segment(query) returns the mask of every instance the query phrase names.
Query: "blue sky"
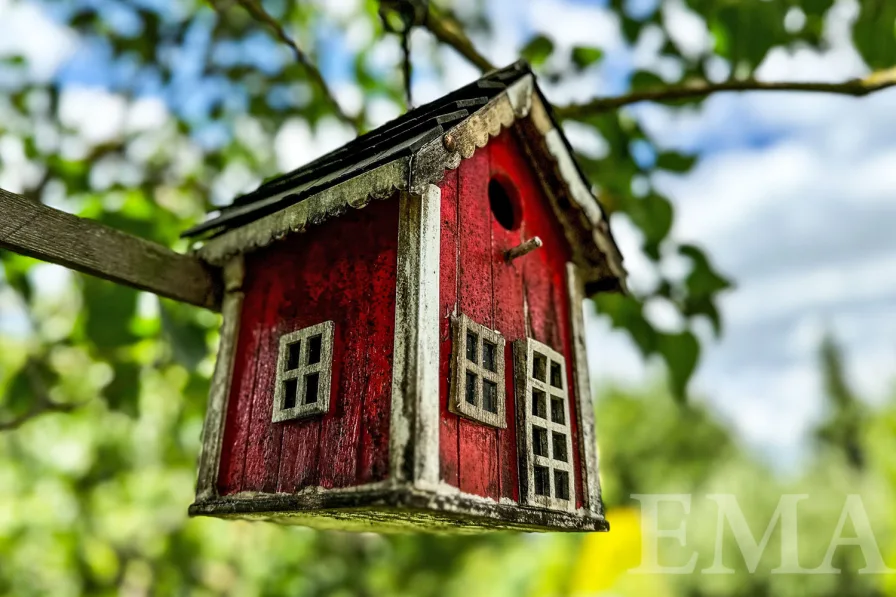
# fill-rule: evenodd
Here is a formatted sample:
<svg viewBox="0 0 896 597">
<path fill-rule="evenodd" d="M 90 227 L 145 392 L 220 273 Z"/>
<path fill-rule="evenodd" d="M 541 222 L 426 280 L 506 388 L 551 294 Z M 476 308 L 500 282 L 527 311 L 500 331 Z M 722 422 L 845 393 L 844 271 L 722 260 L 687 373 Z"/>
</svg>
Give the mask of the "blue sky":
<svg viewBox="0 0 896 597">
<path fill-rule="evenodd" d="M 890 393 L 896 356 L 896 260 L 892 230 L 896 229 L 896 93 L 896 89 L 862 99 L 803 94 L 729 94 L 711 98 L 699 109 L 677 111 L 655 106 L 640 106 L 633 112 L 662 146 L 698 152 L 704 159 L 685 177 L 663 176 L 654 180 L 676 203 L 675 239 L 704 246 L 724 273 L 734 278 L 738 287 L 721 302 L 727 330 L 720 341 L 709 340 L 694 385 L 696 394 L 737 429 L 744 441 L 785 468 L 798 463 L 806 447 L 806 432 L 821 413 L 822 403 L 816 353 L 823 334 L 833 333 L 846 350 L 850 378 L 871 401 Z M 52 15 L 33 5 L 0 0 L 0 55 L 21 52 L 32 58 L 38 75 L 61 77 L 73 90 L 68 100 L 73 119 L 90 134 L 100 135 L 116 110 L 128 111 L 114 93 L 118 85 L 136 75 L 149 99 L 142 104 L 144 118 L 165 118 L 165 109 L 175 109 L 201 121 L 209 101 L 231 93 L 220 81 L 195 86 L 196 61 L 181 55 L 175 85 L 165 98 L 150 74 L 104 68 L 107 52 L 101 43 L 87 44 L 52 24 Z M 600 67 L 560 86 L 548 86 L 547 95 L 557 103 L 622 92 L 632 68 L 668 68 L 657 60 L 657 39 L 646 36 L 634 49 L 624 46 L 617 19 L 599 2 L 563 0 L 499 0 L 489 3 L 489 14 L 502 25 L 494 39 L 476 41 L 497 65 L 514 61 L 519 48 L 535 30 L 555 37 L 558 46 L 599 45 L 607 56 Z M 867 72 L 848 39 L 853 2 L 841 0 L 830 16 L 826 32 L 830 47 L 823 55 L 806 50 L 773 52 L 758 71 L 761 79 L 841 80 Z M 605 320 L 589 316 L 592 378 L 597 385 L 618 384 L 640 387 L 659 376 L 656 363 L 642 361 L 625 335 L 611 331 Z M 323 2 L 333 21 L 316 34 L 323 71 L 348 109 L 365 100 L 351 83 L 345 57 L 372 32 L 345 23 L 357 0 Z M 352 134 L 336 121 L 326 121 L 314 131 L 298 119 L 287 121 L 273 148 L 280 169 L 292 169 L 347 141 Z M 475 78 L 478 72 L 450 50 L 436 47 L 427 33 L 418 30 L 412 39 L 417 57 L 437 50 L 447 66 L 444 79 L 419 59 L 414 86 L 415 102 L 425 102 Z M 663 13 L 680 44 L 697 49 L 708 42 L 704 25 L 677 0 L 667 0 Z M 638 232 L 620 216 L 612 222 L 635 287 L 649 287 L 652 275 L 638 251 Z M 272 41 L 259 33 L 248 45 L 217 56 L 223 62 L 240 60 L 264 68 L 272 58 Z M 17 166 L 15 150 L 0 142 L 0 185 L 13 190 L 27 170 Z M 234 171 L 213 185 L 222 200 L 257 184 L 252 173 Z M 371 59 L 387 73 L 399 59 L 397 42 L 390 38 L 372 52 Z M 583 129 L 568 130 L 574 145 L 599 154 L 602 141 Z M 657 325 L 673 329 L 680 323 L 658 302 L 647 310 Z M 397 107 L 379 99 L 370 101 L 373 116 L 381 122 L 397 115 Z M 208 23 L 198 22 L 189 39 L 192 49 L 201 50 Z M 213 144 L 222 132 L 211 127 L 202 142 Z M 655 0 L 633 0 L 630 5 L 649 11 Z M 0 292 L 0 305 L 7 314 L 13 311 Z M 674 269 L 680 265 L 671 260 L 663 266 Z M 460 11 L 473 0 L 456 3 Z"/>
</svg>

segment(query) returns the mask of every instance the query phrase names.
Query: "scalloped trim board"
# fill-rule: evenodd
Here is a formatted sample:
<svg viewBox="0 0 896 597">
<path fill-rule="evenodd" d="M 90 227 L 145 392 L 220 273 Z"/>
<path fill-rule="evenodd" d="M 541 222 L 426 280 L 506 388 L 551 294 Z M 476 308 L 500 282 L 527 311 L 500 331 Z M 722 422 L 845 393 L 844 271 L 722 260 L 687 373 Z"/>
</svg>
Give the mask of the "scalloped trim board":
<svg viewBox="0 0 896 597">
<path fill-rule="evenodd" d="M 485 147 L 491 139 L 520 121 L 529 118 L 537 131 L 542 135 L 547 153 L 544 157 L 551 162 L 566 185 L 567 195 L 591 227 L 590 233 L 609 270 L 618 281 L 621 288 L 625 288 L 625 272 L 620 254 L 610 233 L 605 215 L 576 166 L 563 140 L 562 132 L 555 127 L 535 87 L 532 75 L 526 75 L 465 120 L 449 130 L 442 136 L 426 144 L 410 157 L 400 158 L 334 186 L 293 205 L 205 241 L 195 252 L 203 260 L 214 265 L 224 265 L 234 256 L 264 247 L 289 234 L 302 232 L 308 227 L 338 216 L 350 208 L 361 209 L 375 199 L 394 197 L 397 191 L 407 191 L 419 195 L 428 185 L 440 183 L 446 170 L 456 169 L 464 159 L 472 157 L 476 150 Z M 286 190 L 272 199 L 289 195 L 293 190 Z M 530 148 L 544 155 L 544 149 Z"/>
</svg>

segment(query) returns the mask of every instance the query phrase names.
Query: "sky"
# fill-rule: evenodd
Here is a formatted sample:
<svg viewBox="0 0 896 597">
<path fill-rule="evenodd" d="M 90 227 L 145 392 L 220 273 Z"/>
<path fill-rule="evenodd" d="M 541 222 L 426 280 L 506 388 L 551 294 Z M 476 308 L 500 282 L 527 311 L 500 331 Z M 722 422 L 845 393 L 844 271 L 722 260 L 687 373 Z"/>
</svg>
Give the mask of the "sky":
<svg viewBox="0 0 896 597">
<path fill-rule="evenodd" d="M 677 207 L 673 238 L 703 246 L 722 273 L 733 279 L 737 288 L 722 298 L 725 334 L 717 341 L 704 329 L 698 330 L 707 340 L 693 385 L 694 395 L 731 424 L 746 444 L 784 469 L 798 465 L 807 450 L 807 432 L 822 413 L 818 347 L 825 334 L 833 334 L 846 353 L 848 376 L 862 395 L 875 402 L 891 393 L 896 352 L 896 252 L 892 251 L 896 226 L 896 89 L 860 99 L 808 94 L 730 94 L 713 96 L 698 109 L 676 110 L 640 104 L 633 112 L 661 146 L 701 154 L 697 167 L 685 176 L 662 175 L 653 180 Z M 559 103 L 622 92 L 631 69 L 649 67 L 674 74 L 674 67 L 657 61 L 656 53 L 663 40 L 647 34 L 635 48 L 625 48 L 617 18 L 600 3 L 566 0 L 496 0 L 488 4 L 489 17 L 502 24 L 495 38 L 476 42 L 495 64 L 510 64 L 533 31 L 548 33 L 559 47 L 584 44 L 601 46 L 606 56 L 600 68 L 559 86 L 545 86 L 549 100 Z M 99 141 L 122 126 L 159 126 L 171 104 L 150 95 L 131 106 L 105 88 L 110 78 L 96 76 L 95 59 L 102 49 L 87 48 L 36 5 L 0 0 L 0 54 L 25 53 L 38 77 L 66 76 L 71 85 L 63 99 L 65 118 L 88 138 Z M 772 52 L 757 73 L 765 80 L 842 80 L 868 71 L 848 41 L 853 2 L 841 0 L 828 19 L 826 34 L 831 48 L 822 54 L 806 50 Z M 592 383 L 640 388 L 661 375 L 657 362 L 644 362 L 629 339 L 586 307 Z M 351 132 L 333 119 L 312 132 L 303 120 L 288 120 L 274 143 L 279 168 L 290 170 L 351 139 Z M 448 48 L 436 48 L 427 33 L 416 30 L 411 43 L 420 56 L 438 50 L 448 67 L 442 79 L 423 60 L 415 65 L 414 101 L 426 102 L 476 78 L 478 72 Z M 373 34 L 367 27 L 353 25 L 325 32 L 329 42 L 322 70 L 349 111 L 365 100 L 349 81 L 342 56 Z M 639 252 L 638 232 L 621 215 L 611 221 L 635 289 L 650 287 L 652 273 Z M 709 42 L 703 22 L 675 0 L 665 3 L 663 16 L 673 24 L 675 41 L 697 53 Z M 253 173 L 233 169 L 215 187 L 219 202 L 258 183 Z M 603 141 L 580 127 L 566 131 L 579 150 L 600 155 Z M 27 167 L 0 168 L 0 186 L 15 191 L 30 174 Z M 397 43 L 388 39 L 373 52 L 382 69 L 393 69 L 399 56 Z M 680 324 L 662 304 L 649 305 L 648 312 L 655 325 L 672 330 Z M 14 143 L 0 138 L 0 164 L 15 165 L 23 159 Z M 379 99 L 369 106 L 374 119 L 381 123 L 397 115 L 397 107 Z M 339 0 L 324 3 L 336 20 L 351 14 L 357 0 Z M 12 306 L 0 289 L 0 312 L 11 313 Z M 632 7 L 649 8 L 654 0 L 633 0 Z M 267 41 L 260 38 L 255 51 L 264 57 Z M 0 331 L 16 327 L 8 316 Z M 455 5 L 462 12 L 471 0 Z"/>
</svg>

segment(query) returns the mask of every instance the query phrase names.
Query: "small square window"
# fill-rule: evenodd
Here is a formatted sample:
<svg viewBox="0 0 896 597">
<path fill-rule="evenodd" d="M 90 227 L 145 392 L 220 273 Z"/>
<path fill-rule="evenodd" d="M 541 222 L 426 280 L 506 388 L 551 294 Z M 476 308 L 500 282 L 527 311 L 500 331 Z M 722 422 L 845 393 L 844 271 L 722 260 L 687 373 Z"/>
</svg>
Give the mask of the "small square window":
<svg viewBox="0 0 896 597">
<path fill-rule="evenodd" d="M 492 413 L 497 413 L 497 384 L 491 381 L 483 380 L 483 409 Z"/>
<path fill-rule="evenodd" d="M 566 435 L 561 433 L 552 432 L 552 453 L 551 457 L 555 460 L 567 462 L 567 454 Z"/>
<path fill-rule="evenodd" d="M 553 387 L 562 389 L 562 379 L 561 368 L 560 364 L 556 362 L 552 362 L 551 365 L 551 382 L 550 382 Z"/>
<path fill-rule="evenodd" d="M 467 332 L 466 337 L 466 357 L 468 361 L 475 363 L 477 362 L 477 357 L 478 339 L 476 335 L 471 332 Z"/>
<path fill-rule="evenodd" d="M 482 365 L 487 371 L 496 372 L 496 346 L 490 342 L 484 340 L 483 345 L 483 361 Z"/>
<path fill-rule="evenodd" d="M 570 496 L 569 491 L 569 474 L 565 471 L 555 469 L 553 472 L 555 489 L 554 497 L 561 500 L 569 500 Z"/>
<path fill-rule="evenodd" d="M 546 395 L 544 391 L 534 388 L 532 390 L 532 414 L 537 417 L 544 419 L 547 419 L 546 400 Z"/>
<path fill-rule="evenodd" d="M 533 440 L 532 438 L 533 446 L 533 453 L 538 456 L 548 457 L 548 445 L 547 432 L 545 429 L 538 427 L 533 427 L 532 430 Z"/>
<path fill-rule="evenodd" d="M 288 354 L 286 368 L 288 370 L 294 370 L 298 368 L 300 363 L 301 341 L 299 340 L 288 345 Z"/>
<path fill-rule="evenodd" d="M 308 364 L 310 365 L 319 363 L 321 358 L 322 338 L 321 334 L 309 338 L 308 349 Z"/>
<path fill-rule="evenodd" d="M 543 496 L 550 496 L 550 492 L 549 469 L 545 467 L 535 466 L 534 471 L 534 491 L 536 495 Z"/>
<path fill-rule="evenodd" d="M 289 409 L 294 408 L 297 402 L 298 388 L 298 379 L 295 378 L 285 381 L 284 408 Z"/>
<path fill-rule="evenodd" d="M 545 356 L 535 352 L 533 359 L 533 370 L 532 377 L 537 380 L 542 382 L 546 381 L 546 376 L 547 360 Z"/>
<path fill-rule="evenodd" d="M 473 373 L 466 371 L 465 394 L 465 399 L 468 404 L 474 405 L 476 404 L 477 388 L 477 376 Z"/>
<path fill-rule="evenodd" d="M 565 413 L 563 399 L 562 397 L 552 396 L 551 401 L 551 421 L 558 424 L 563 425 L 565 424 Z"/>
<path fill-rule="evenodd" d="M 319 371 L 305 376 L 305 404 L 315 404 L 318 400 L 320 375 Z"/>
<path fill-rule="evenodd" d="M 505 341 L 501 334 L 473 321 L 462 313 L 453 319 L 452 374 L 449 401 L 449 411 L 487 425 L 500 428 L 506 428 L 505 399 L 504 354 Z"/>
<path fill-rule="evenodd" d="M 281 336 L 274 393 L 272 422 L 281 422 L 325 413 L 329 410 L 334 331 L 335 325 L 331 320 L 323 323 L 286 334 Z"/>
</svg>

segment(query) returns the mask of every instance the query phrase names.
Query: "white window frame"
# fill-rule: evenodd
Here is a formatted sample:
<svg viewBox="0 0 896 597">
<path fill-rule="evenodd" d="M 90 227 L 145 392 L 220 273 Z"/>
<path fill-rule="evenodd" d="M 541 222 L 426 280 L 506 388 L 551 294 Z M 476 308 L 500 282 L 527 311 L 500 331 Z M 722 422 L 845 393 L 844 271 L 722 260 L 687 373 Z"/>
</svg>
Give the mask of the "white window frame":
<svg viewBox="0 0 896 597">
<path fill-rule="evenodd" d="M 501 334 L 475 322 L 462 313 L 453 318 L 452 378 L 449 400 L 449 411 L 486 425 L 498 428 L 506 428 L 505 353 L 505 340 Z M 483 408 L 483 380 L 496 384 L 496 413 Z M 485 368 L 483 346 L 486 341 L 495 347 L 494 361 L 495 372 Z M 467 372 L 476 376 L 473 404 L 466 400 Z M 477 340 L 474 355 L 476 360 L 472 361 L 467 358 L 467 338 L 468 332 L 476 335 Z"/>
<path fill-rule="evenodd" d="M 521 497 L 524 504 L 563 511 L 575 511 L 575 479 L 574 458 L 570 419 L 569 390 L 565 357 L 550 347 L 531 338 L 514 341 L 514 360 L 518 430 L 517 436 L 521 463 L 520 472 Z M 547 470 L 548 491 L 546 495 L 536 494 L 535 477 L 536 466 Z M 545 455 L 535 454 L 534 427 L 545 430 L 546 438 Z M 555 458 L 554 433 L 565 435 L 565 447 L 566 461 Z M 538 416 L 533 410 L 533 391 L 542 392 L 544 399 L 544 417 Z M 545 380 L 534 378 L 535 354 L 545 357 Z M 566 499 L 558 496 L 557 471 L 566 473 Z M 552 406 L 554 400 L 562 401 L 563 411 L 563 423 L 556 422 Z M 553 386 L 551 376 L 552 364 L 559 364 L 561 388 Z"/>
<path fill-rule="evenodd" d="M 322 323 L 284 334 L 280 337 L 273 405 L 272 422 L 281 422 L 328 413 L 330 404 L 333 346 L 335 325 L 333 321 L 327 321 Z M 317 363 L 308 364 L 309 356 L 308 352 L 309 340 L 316 336 L 321 336 L 320 358 Z M 318 373 L 317 401 L 307 404 L 307 375 Z M 295 406 L 286 409 L 287 389 L 287 382 L 297 379 Z M 287 369 L 290 347 L 300 342 L 297 368 Z"/>
</svg>

